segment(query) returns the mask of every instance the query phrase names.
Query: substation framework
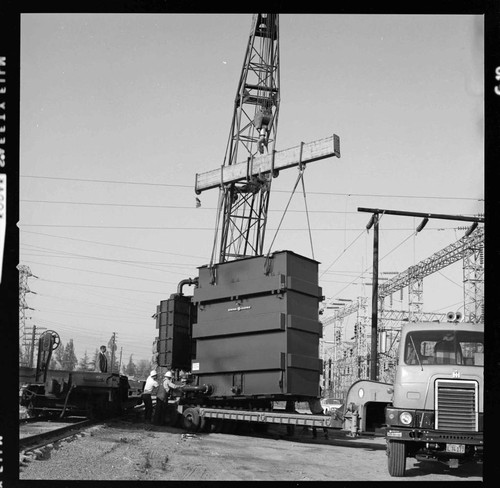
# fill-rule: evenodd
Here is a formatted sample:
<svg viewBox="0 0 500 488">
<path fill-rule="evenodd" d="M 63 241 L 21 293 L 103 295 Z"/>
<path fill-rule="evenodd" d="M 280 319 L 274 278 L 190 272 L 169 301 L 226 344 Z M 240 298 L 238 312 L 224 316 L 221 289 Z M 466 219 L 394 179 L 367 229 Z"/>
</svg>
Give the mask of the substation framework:
<svg viewBox="0 0 500 488">
<path fill-rule="evenodd" d="M 378 292 L 379 312 L 378 317 L 378 380 L 385 382 L 392 382 L 394 378 L 395 362 L 401 327 L 404 322 L 446 321 L 446 313 L 431 313 L 423 311 L 423 279 L 428 276 L 460 260 L 463 260 L 464 321 L 474 323 L 483 322 L 484 312 L 484 228 L 479 226 L 476 230 L 388 280 L 379 287 Z M 371 335 L 370 326 L 371 317 L 367 311 L 367 297 L 358 297 L 353 302 L 344 305 L 322 320 L 323 327 L 334 326 L 333 341 L 323 341 L 321 351 L 324 369 L 324 396 L 344 398 L 349 388 L 356 380 L 369 378 L 370 374 L 369 368 Z M 408 310 L 393 310 L 393 295 L 398 292 L 402 295 L 404 288 L 408 288 Z M 354 334 L 349 338 L 344 337 L 346 330 L 344 319 L 355 313 Z"/>
</svg>

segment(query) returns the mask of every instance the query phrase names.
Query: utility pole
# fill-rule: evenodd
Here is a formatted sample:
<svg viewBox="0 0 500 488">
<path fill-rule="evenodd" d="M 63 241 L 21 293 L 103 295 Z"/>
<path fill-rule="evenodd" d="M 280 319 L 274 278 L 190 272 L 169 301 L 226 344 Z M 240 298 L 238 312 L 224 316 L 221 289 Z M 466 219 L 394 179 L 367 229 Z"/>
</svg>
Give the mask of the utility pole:
<svg viewBox="0 0 500 488">
<path fill-rule="evenodd" d="M 122 352 L 123 348 L 122 346 L 120 350 L 120 355 L 119 366 L 118 373 L 120 373 L 121 369 L 122 356 Z"/>
<path fill-rule="evenodd" d="M 115 357 L 115 351 L 116 347 L 115 343 L 116 339 L 116 334 L 117 333 L 113 332 L 112 341 L 111 361 L 111 369 L 110 371 L 112 375 L 113 371 Z"/>
<path fill-rule="evenodd" d="M 373 213 L 372 217 L 366 227 L 368 231 L 373 225 L 374 229 L 373 254 L 373 267 L 372 290 L 372 310 L 371 333 L 370 364 L 370 380 L 375 381 L 377 380 L 377 368 L 378 364 L 377 355 L 378 346 L 377 341 L 378 337 L 378 274 L 379 252 L 379 217 L 378 213 Z"/>
<path fill-rule="evenodd" d="M 391 215 L 421 217 L 424 219 L 417 228 L 416 233 L 420 232 L 425 226 L 429 219 L 439 219 L 472 222 L 473 224 L 465 235 L 470 235 L 476 228 L 479 223 L 484 223 L 484 217 L 473 217 L 454 215 L 402 211 L 384 209 L 362 208 L 358 207 L 358 211 L 372 213 L 372 217 L 366 227 L 368 231 L 373 225 L 374 229 L 373 262 L 373 277 L 372 300 L 371 346 L 370 359 L 370 380 L 377 380 L 377 366 L 378 362 L 377 358 L 378 348 L 377 342 L 378 324 L 378 278 L 379 228 L 379 214 Z"/>
</svg>

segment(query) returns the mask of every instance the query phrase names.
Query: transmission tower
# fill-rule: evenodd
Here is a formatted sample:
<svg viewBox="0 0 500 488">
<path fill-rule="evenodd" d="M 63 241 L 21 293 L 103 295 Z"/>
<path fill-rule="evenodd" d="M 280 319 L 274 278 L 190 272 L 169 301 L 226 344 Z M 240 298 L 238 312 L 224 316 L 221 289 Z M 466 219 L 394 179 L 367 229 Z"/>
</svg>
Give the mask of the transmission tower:
<svg viewBox="0 0 500 488">
<path fill-rule="evenodd" d="M 380 380 L 389 382 L 393 380 L 396 353 L 399 345 L 399 335 L 402 322 L 441 321 L 446 320 L 446 313 L 423 313 L 423 278 L 462 259 L 464 276 L 464 319 L 469 322 L 479 322 L 483 320 L 484 312 L 484 230 L 481 226 L 474 232 L 466 235 L 454 243 L 444 248 L 387 281 L 379 287 L 380 319 L 377 342 L 379 346 L 378 363 Z M 335 342 L 331 374 L 333 386 L 345 387 L 353 379 L 363 378 L 363 366 L 366 362 L 369 334 L 365 333 L 369 320 L 366 310 L 366 297 L 359 297 L 356 301 L 346 304 L 335 310 L 333 314 L 322 319 L 323 326 L 334 324 Z M 402 291 L 407 286 L 409 291 L 409 306 L 407 311 L 383 310 L 384 300 L 387 296 L 392 305 L 392 295 L 398 291 Z M 357 313 L 354 342 L 340 341 L 343 325 L 341 320 L 353 313 Z M 326 302 L 326 309 L 330 305 L 340 306 L 340 303 Z M 323 360 L 329 361 L 328 351 Z M 357 359 L 357 368 L 353 359 Z M 352 348 L 354 355 L 349 354 Z"/>
<path fill-rule="evenodd" d="M 19 359 L 21 365 L 29 365 L 29 349 L 31 344 L 27 324 L 27 314 L 27 310 L 34 310 L 33 308 L 29 307 L 26 301 L 26 294 L 31 293 L 36 294 L 35 292 L 31 291 L 28 285 L 28 279 L 31 277 L 38 278 L 37 276 L 33 275 L 29 266 L 23 265 L 18 265 L 17 268 L 19 272 Z"/>
<path fill-rule="evenodd" d="M 427 276 L 436 272 L 445 267 L 450 265 L 459 260 L 470 256 L 483 246 L 484 238 L 484 230 L 482 226 L 470 235 L 466 235 L 454 243 L 437 252 L 415 265 L 410 267 L 406 270 L 380 286 L 378 293 L 379 301 L 395 292 Z M 420 300 L 417 293 L 416 302 Z"/>
<path fill-rule="evenodd" d="M 482 243 L 478 243 L 472 249 L 472 253 L 464 257 L 463 277 L 464 283 L 464 320 L 468 322 L 475 323 L 484 321 L 484 248 Z"/>
<path fill-rule="evenodd" d="M 483 264 L 484 228 L 480 227 L 474 233 L 468 233 L 456 242 L 442 249 L 396 276 L 379 287 L 379 294 L 381 317 L 379 340 L 380 347 L 379 376 L 381 380 L 391 382 L 394 371 L 395 358 L 399 342 L 399 332 L 402 324 L 396 320 L 417 322 L 421 321 L 445 320 L 445 314 L 427 314 L 422 311 L 423 303 L 423 278 L 462 259 L 463 263 L 464 283 L 464 320 L 470 322 L 478 322 L 482 320 L 483 314 L 484 269 Z M 409 313 L 395 312 L 383 310 L 384 298 L 407 286 L 409 290 Z M 392 324 L 387 322 L 392 319 Z"/>
</svg>

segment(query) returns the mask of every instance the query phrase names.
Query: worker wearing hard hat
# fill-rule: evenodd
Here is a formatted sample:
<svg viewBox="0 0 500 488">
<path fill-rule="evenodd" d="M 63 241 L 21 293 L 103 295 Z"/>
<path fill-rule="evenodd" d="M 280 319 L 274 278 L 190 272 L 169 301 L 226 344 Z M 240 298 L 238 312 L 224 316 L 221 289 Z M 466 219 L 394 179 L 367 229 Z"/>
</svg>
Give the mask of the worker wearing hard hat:
<svg viewBox="0 0 500 488">
<path fill-rule="evenodd" d="M 142 395 L 142 399 L 145 405 L 145 420 L 150 423 L 151 419 L 153 410 L 152 405 L 152 394 L 158 389 L 159 385 L 157 381 L 157 373 L 154 369 L 150 374 L 146 381 Z"/>
<path fill-rule="evenodd" d="M 176 384 L 172 382 L 173 376 L 172 371 L 167 371 L 164 375 L 164 379 L 162 383 L 160 383 L 156 397 L 156 404 L 154 413 L 153 422 L 156 425 L 163 425 L 165 415 L 165 411 L 168 401 L 169 396 L 172 389 L 176 388 Z"/>
<path fill-rule="evenodd" d="M 167 392 L 167 393 L 169 397 L 173 389 L 177 388 L 177 385 L 172 381 L 173 377 L 173 375 L 171 371 L 167 371 L 164 376 L 163 386 Z"/>
</svg>

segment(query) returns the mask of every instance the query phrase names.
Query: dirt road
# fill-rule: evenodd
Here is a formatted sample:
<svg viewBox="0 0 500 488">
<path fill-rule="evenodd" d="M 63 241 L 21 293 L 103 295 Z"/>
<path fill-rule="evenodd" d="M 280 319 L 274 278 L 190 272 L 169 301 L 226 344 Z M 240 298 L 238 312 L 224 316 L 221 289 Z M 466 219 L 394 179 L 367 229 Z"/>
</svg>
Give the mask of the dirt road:
<svg viewBox="0 0 500 488">
<path fill-rule="evenodd" d="M 315 440 L 310 431 L 303 432 L 297 428 L 295 437 L 286 438 L 286 429 L 281 426 L 270 428 L 266 437 L 212 433 L 203 433 L 191 435 L 180 429 L 169 427 L 158 427 L 138 422 L 114 421 L 103 426 L 89 428 L 84 436 L 44 451 L 40 458 L 26 463 L 21 468 L 20 479 L 97 480 L 222 480 L 246 481 L 253 480 L 312 481 L 380 481 L 397 480 L 390 477 L 386 467 L 385 441 L 382 437 L 350 439 L 331 435 L 329 439 L 324 439 L 321 432 Z M 482 481 L 482 466 L 470 465 L 454 469 L 435 463 L 420 463 L 413 459 L 407 459 L 407 476 L 398 480 L 419 481 Z"/>
</svg>

